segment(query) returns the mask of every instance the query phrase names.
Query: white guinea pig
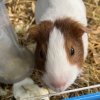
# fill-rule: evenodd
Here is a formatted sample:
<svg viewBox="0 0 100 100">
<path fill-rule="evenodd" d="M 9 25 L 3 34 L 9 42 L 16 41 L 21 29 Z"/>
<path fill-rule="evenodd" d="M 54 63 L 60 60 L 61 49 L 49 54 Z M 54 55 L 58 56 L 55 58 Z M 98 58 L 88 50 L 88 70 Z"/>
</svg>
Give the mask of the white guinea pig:
<svg viewBox="0 0 100 100">
<path fill-rule="evenodd" d="M 37 44 L 35 52 L 35 68 L 37 68 L 39 70 L 43 71 L 43 75 L 41 76 L 45 84 L 55 91 L 62 91 L 66 89 L 72 84 L 73 84 L 75 80 L 80 73 L 82 68 L 82 64 L 87 55 L 88 43 L 88 37 L 86 31 L 87 21 L 86 16 L 86 12 L 84 4 L 82 0 L 37 0 L 36 6 L 36 10 L 35 14 L 36 22 L 37 25 L 32 29 L 30 29 L 30 33 L 27 39 L 33 39 L 35 40 Z"/>
</svg>

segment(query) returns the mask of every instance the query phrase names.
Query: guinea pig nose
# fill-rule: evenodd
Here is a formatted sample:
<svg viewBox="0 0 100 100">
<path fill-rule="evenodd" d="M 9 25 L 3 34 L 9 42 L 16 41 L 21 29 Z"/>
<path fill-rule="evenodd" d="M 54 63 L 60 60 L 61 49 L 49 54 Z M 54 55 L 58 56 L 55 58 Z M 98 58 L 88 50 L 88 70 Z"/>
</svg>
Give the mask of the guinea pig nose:
<svg viewBox="0 0 100 100">
<path fill-rule="evenodd" d="M 52 86 L 56 88 L 61 88 L 65 86 L 66 84 L 66 82 L 61 82 L 63 81 L 59 82 L 52 83 Z"/>
</svg>

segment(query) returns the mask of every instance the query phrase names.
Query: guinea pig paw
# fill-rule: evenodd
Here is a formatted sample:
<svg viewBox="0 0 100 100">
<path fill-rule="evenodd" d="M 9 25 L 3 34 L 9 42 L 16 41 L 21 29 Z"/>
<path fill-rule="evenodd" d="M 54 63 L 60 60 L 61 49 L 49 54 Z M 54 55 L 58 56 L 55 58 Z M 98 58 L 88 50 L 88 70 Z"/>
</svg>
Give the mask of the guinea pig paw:
<svg viewBox="0 0 100 100">
<path fill-rule="evenodd" d="M 13 94 L 16 100 L 49 100 L 49 97 L 39 98 L 35 98 L 35 97 L 43 95 L 48 94 L 48 90 L 38 87 L 36 84 L 34 84 L 33 80 L 29 78 L 28 78 L 24 79 L 24 80 L 17 83 L 13 85 Z"/>
</svg>

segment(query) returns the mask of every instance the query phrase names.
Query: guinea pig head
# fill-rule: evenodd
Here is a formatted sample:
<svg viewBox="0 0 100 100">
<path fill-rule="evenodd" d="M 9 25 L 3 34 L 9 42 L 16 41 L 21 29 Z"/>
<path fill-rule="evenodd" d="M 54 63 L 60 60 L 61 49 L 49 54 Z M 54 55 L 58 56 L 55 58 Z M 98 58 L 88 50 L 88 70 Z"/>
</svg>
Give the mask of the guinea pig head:
<svg viewBox="0 0 100 100">
<path fill-rule="evenodd" d="M 42 22 L 34 28 L 30 30 L 29 38 L 36 40 L 37 44 L 35 52 L 35 68 L 43 72 L 42 78 L 45 84 L 55 91 L 62 91 L 69 87 L 75 80 L 80 73 L 82 68 L 82 64 L 84 59 L 84 48 L 82 36 L 85 34 L 86 28 L 82 25 L 76 21 L 73 20 L 69 18 L 65 19 L 59 19 L 54 22 L 48 21 L 44 21 Z"/>
</svg>

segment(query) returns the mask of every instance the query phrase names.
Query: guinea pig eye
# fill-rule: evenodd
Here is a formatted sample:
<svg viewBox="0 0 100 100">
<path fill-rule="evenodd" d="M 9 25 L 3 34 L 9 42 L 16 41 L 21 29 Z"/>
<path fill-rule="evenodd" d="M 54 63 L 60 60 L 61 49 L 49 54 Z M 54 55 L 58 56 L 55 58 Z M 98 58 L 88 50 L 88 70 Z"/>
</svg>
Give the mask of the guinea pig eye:
<svg viewBox="0 0 100 100">
<path fill-rule="evenodd" d="M 74 48 L 71 48 L 70 50 L 70 54 L 72 57 L 75 53 L 75 52 Z"/>
</svg>

